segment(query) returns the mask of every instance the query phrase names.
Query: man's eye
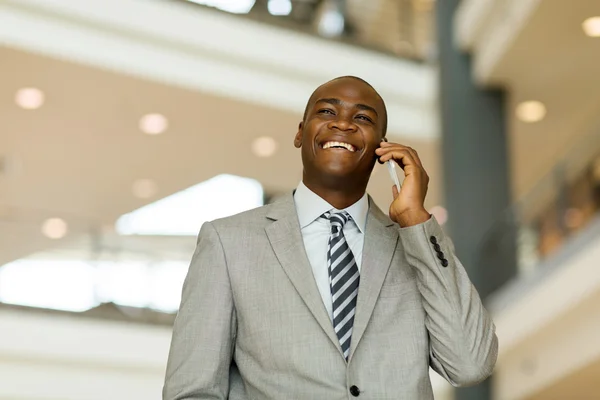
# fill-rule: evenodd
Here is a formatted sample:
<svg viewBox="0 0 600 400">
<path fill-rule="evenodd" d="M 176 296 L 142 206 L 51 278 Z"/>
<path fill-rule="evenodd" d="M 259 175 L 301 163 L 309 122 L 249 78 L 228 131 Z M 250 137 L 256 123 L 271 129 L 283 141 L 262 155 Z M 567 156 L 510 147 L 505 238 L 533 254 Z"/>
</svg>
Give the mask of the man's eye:
<svg viewBox="0 0 600 400">
<path fill-rule="evenodd" d="M 367 116 L 363 115 L 358 115 L 356 118 L 364 120 L 372 123 L 373 121 L 372 119 Z"/>
<path fill-rule="evenodd" d="M 320 114 L 327 114 L 334 115 L 334 114 L 333 110 L 327 109 L 322 109 L 317 112 Z"/>
</svg>

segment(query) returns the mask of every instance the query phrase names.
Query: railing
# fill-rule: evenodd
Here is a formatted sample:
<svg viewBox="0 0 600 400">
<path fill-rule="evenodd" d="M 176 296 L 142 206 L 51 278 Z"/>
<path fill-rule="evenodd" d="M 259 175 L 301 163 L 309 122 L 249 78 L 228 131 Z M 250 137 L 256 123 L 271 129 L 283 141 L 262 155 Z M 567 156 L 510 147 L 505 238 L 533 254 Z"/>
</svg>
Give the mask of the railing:
<svg viewBox="0 0 600 400">
<path fill-rule="evenodd" d="M 526 276 L 535 272 L 544 262 L 555 254 L 571 239 L 586 227 L 600 212 L 600 129 L 575 143 L 562 159 L 556 163 L 552 171 L 542 179 L 519 201 L 506 210 L 487 232 L 480 244 L 479 262 L 485 264 L 493 264 L 494 257 L 516 251 L 517 272 L 521 276 Z"/>
<path fill-rule="evenodd" d="M 406 58 L 417 60 L 427 60 L 434 56 L 434 0 L 254 0 L 179 0 L 198 6 L 211 7 L 223 11 L 241 15 L 254 20 L 316 35 L 322 37 L 393 54 Z"/>
</svg>

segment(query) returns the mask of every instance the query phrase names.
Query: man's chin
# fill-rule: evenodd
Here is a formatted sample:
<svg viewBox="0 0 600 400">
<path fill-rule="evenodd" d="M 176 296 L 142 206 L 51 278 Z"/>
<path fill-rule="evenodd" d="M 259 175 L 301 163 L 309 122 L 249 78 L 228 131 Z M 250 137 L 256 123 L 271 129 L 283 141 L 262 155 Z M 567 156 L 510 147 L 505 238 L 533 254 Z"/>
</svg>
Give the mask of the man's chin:
<svg viewBox="0 0 600 400">
<path fill-rule="evenodd" d="M 357 179 L 361 175 L 355 167 L 349 168 L 346 166 L 329 166 L 320 169 L 320 174 L 324 179 L 333 180 L 342 180 L 344 181 L 349 180 L 353 180 Z"/>
</svg>

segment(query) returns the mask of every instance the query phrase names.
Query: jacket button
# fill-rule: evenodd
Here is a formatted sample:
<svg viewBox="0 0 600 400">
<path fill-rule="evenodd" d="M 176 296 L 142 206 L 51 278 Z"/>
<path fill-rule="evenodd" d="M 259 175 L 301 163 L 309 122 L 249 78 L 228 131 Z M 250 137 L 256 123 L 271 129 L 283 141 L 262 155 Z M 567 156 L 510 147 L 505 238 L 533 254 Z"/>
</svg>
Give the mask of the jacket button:
<svg viewBox="0 0 600 400">
<path fill-rule="evenodd" d="M 441 263 L 443 267 L 447 267 L 449 264 L 449 263 L 447 259 L 443 259 L 442 261 L 441 259 Z"/>
<path fill-rule="evenodd" d="M 444 253 L 440 251 L 441 252 L 437 252 L 437 256 L 440 260 L 444 260 L 445 258 L 445 257 Z"/>
<path fill-rule="evenodd" d="M 350 394 L 355 397 L 358 397 L 360 393 L 360 392 L 359 388 L 355 385 L 352 385 L 349 390 L 350 390 Z"/>
<path fill-rule="evenodd" d="M 433 244 L 436 244 L 437 242 L 437 238 L 435 236 L 431 236 L 430 238 L 430 242 Z"/>
<path fill-rule="evenodd" d="M 440 252 L 441 250 L 441 246 L 437 243 L 436 242 L 433 246 L 436 251 L 436 252 Z"/>
</svg>

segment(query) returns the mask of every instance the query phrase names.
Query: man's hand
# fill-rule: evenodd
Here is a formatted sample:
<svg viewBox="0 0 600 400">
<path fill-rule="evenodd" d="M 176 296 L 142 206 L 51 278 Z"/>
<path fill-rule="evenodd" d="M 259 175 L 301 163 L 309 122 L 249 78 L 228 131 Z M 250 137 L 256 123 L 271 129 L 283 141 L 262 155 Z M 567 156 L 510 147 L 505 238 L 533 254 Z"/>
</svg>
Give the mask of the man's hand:
<svg viewBox="0 0 600 400">
<path fill-rule="evenodd" d="M 380 148 L 376 149 L 376 153 L 379 157 L 381 162 L 385 162 L 389 160 L 394 160 L 404 170 L 405 178 L 400 193 L 394 184 L 393 187 L 393 194 L 394 200 L 390 206 L 389 213 L 391 219 L 402 227 L 406 227 L 425 222 L 431 217 L 424 206 L 424 201 L 426 196 L 429 178 L 423 167 L 416 151 L 409 147 L 394 143 L 382 142 Z"/>
</svg>

